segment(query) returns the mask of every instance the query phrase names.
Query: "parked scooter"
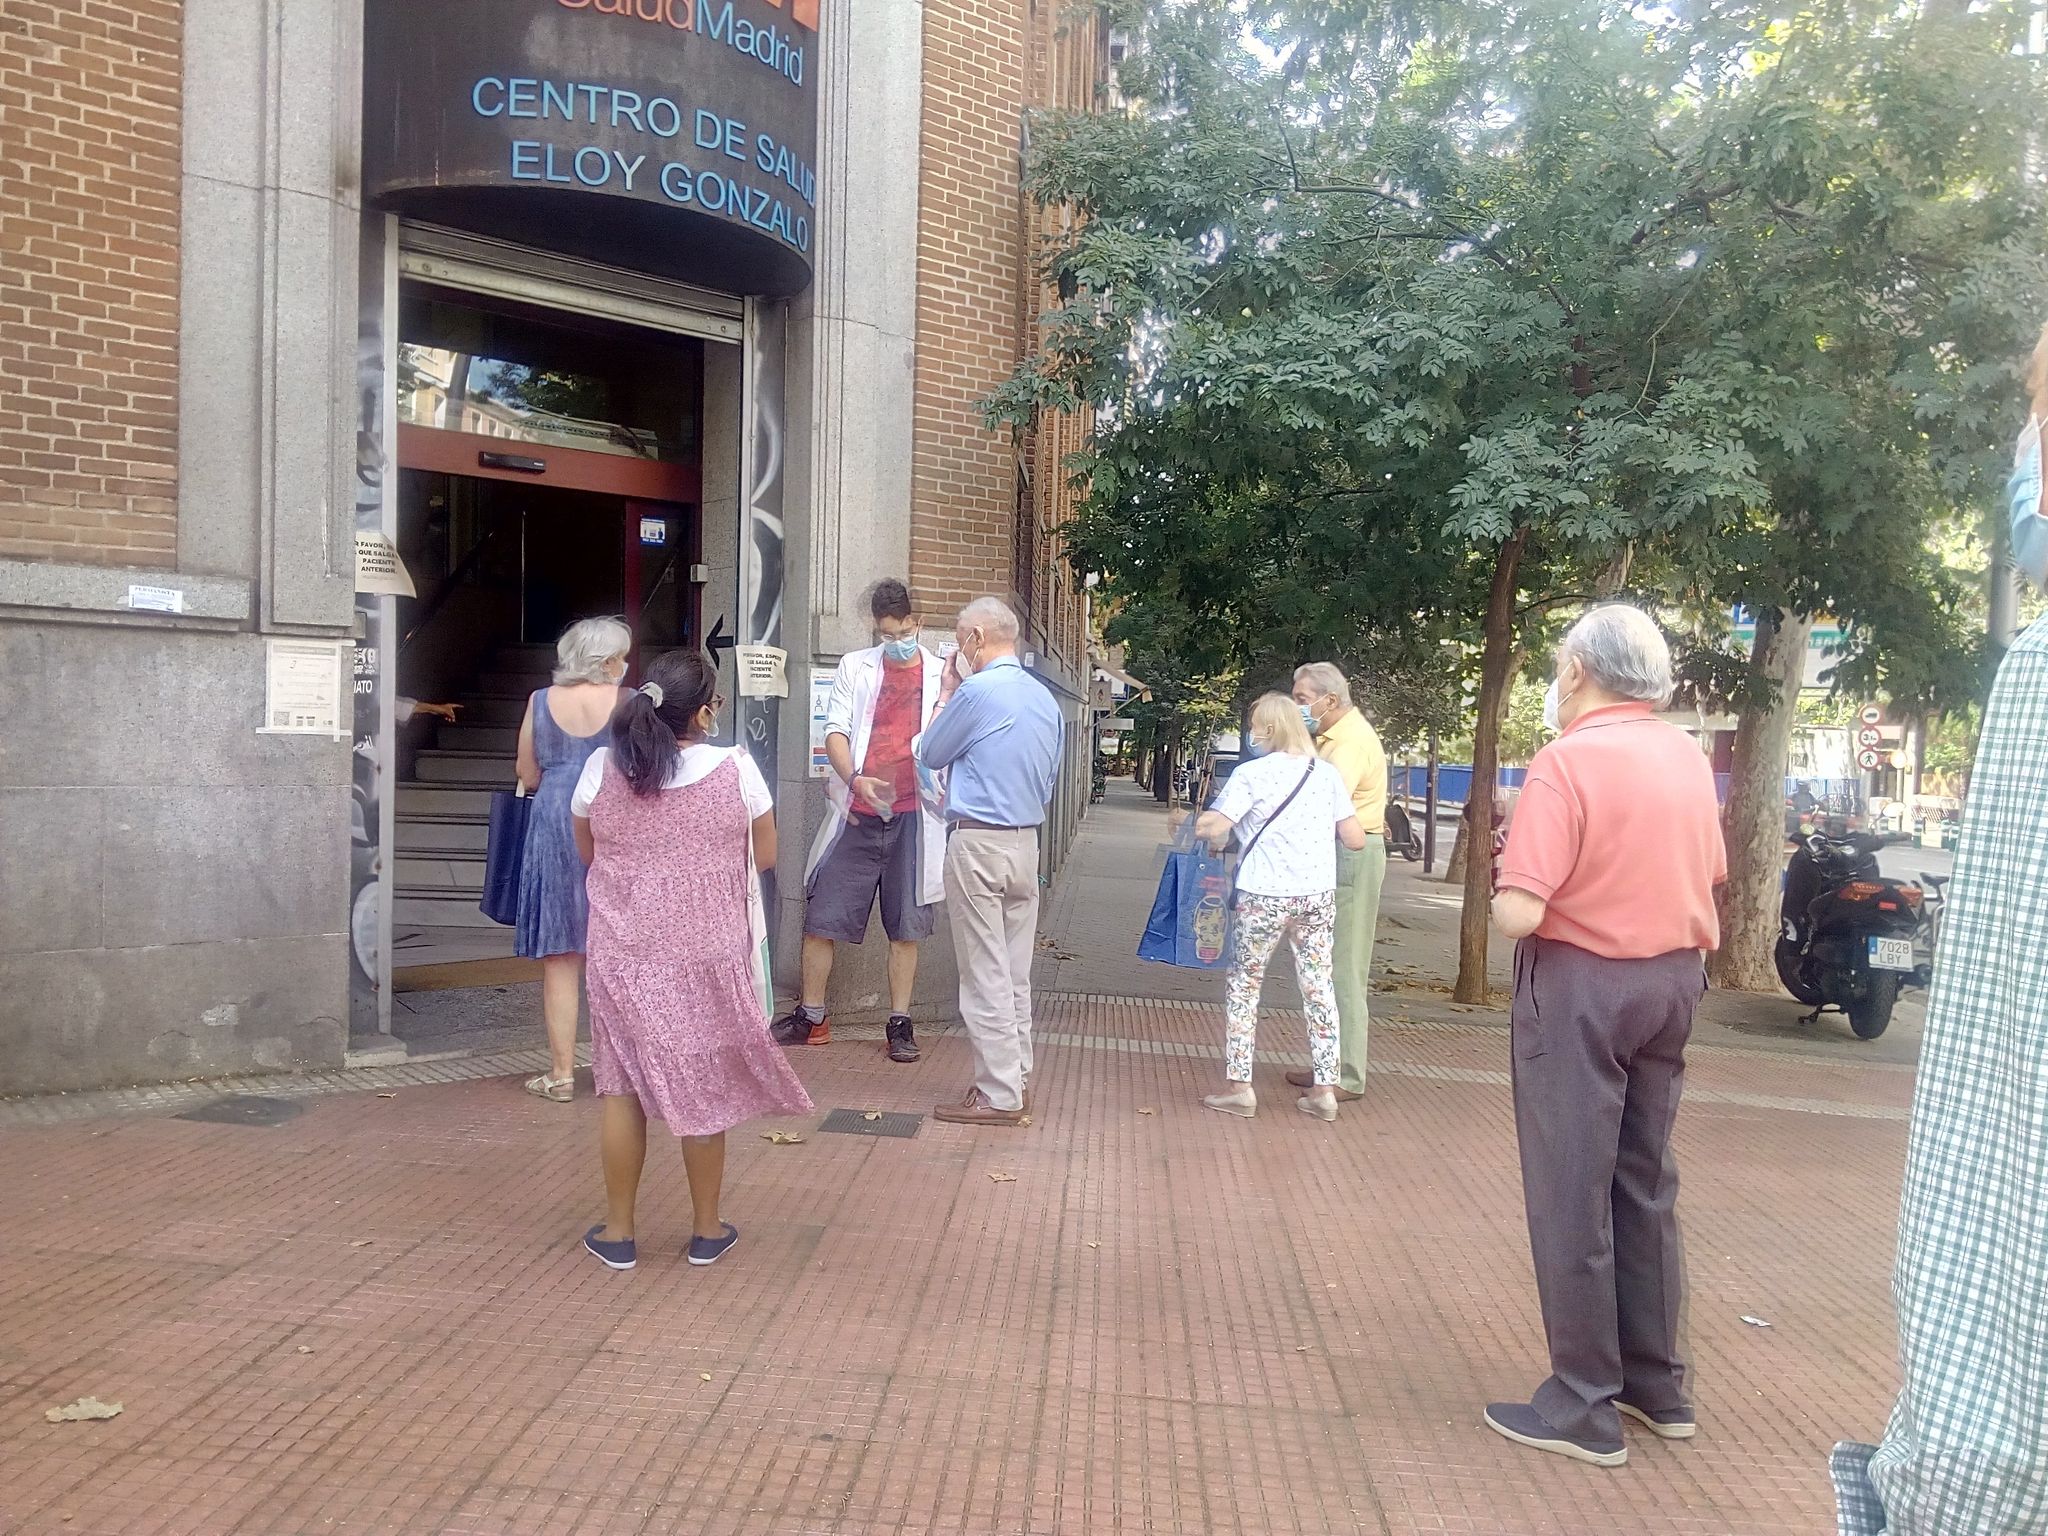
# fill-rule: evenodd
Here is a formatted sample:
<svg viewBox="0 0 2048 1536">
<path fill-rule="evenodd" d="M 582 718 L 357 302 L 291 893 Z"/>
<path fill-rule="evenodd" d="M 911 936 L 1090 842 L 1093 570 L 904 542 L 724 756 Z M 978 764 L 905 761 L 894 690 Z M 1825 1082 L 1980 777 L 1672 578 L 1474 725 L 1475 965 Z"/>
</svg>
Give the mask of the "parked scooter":
<svg viewBox="0 0 2048 1536">
<path fill-rule="evenodd" d="M 1941 878 L 1929 877 L 1927 889 L 1882 875 L 1876 856 L 1885 839 L 1866 833 L 1838 835 L 1817 832 L 1805 838 L 1790 856 L 1784 878 L 1780 934 L 1775 949 L 1776 970 L 1789 993 L 1815 1010 L 1801 1021 L 1811 1023 L 1829 1006 L 1845 1011 L 1858 1038 L 1875 1039 L 1887 1029 L 1900 990 L 1906 986 L 1927 987 L 1931 981 Z"/>
<path fill-rule="evenodd" d="M 1397 800 L 1390 800 L 1386 807 L 1386 840 L 1389 851 L 1398 853 L 1410 862 L 1420 861 L 1423 855 L 1422 840 L 1403 804 Z"/>
</svg>

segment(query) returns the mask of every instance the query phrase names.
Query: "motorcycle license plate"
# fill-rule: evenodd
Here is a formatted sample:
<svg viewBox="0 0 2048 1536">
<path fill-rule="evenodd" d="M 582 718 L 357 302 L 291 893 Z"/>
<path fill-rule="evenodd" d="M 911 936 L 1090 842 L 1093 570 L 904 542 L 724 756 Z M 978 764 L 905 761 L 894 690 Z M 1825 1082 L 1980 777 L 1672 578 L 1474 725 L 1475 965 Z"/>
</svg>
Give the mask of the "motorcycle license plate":
<svg viewBox="0 0 2048 1536">
<path fill-rule="evenodd" d="M 1911 971 L 1914 964 L 1911 939 L 1872 936 L 1868 940 L 1869 965 L 1874 969 L 1897 971 Z"/>
</svg>

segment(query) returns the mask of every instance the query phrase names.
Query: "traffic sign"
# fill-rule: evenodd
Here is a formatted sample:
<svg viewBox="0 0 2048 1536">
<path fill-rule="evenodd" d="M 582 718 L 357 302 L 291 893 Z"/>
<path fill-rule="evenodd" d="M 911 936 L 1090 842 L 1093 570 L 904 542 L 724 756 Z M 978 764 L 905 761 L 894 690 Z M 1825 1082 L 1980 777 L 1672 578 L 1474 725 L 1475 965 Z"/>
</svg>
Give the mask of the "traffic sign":
<svg viewBox="0 0 2048 1536">
<path fill-rule="evenodd" d="M 1866 770 L 1876 770 L 1881 766 L 1882 760 L 1881 754 L 1873 749 L 1865 748 L 1859 752 L 1857 761 L 1860 767 Z"/>
<path fill-rule="evenodd" d="M 1879 746 L 1882 741 L 1882 733 L 1876 725 L 1865 725 L 1858 731 L 1857 740 L 1860 747 L 1871 748 Z"/>
<path fill-rule="evenodd" d="M 1880 705 L 1873 702 L 1862 707 L 1859 716 L 1861 723 L 1866 726 L 1877 726 L 1883 721 L 1883 711 Z"/>
</svg>

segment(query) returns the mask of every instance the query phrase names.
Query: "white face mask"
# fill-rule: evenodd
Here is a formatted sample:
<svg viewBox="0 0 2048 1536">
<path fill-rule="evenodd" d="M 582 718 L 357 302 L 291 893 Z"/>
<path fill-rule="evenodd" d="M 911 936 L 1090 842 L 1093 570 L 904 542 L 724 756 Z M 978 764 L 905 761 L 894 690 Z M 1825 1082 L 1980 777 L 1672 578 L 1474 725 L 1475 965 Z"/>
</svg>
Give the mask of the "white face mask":
<svg viewBox="0 0 2048 1536">
<path fill-rule="evenodd" d="M 1542 716 L 1544 728 L 1553 735 L 1561 733 L 1562 727 L 1559 719 L 1560 699 L 1558 682 L 1554 677 L 1549 684 L 1543 701 Z"/>
</svg>

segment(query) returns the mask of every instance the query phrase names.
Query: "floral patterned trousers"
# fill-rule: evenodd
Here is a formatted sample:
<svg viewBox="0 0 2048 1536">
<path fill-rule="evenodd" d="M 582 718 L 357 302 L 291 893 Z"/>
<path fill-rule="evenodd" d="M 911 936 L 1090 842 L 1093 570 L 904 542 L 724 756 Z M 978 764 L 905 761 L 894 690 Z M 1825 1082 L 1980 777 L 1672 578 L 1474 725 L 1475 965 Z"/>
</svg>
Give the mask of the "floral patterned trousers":
<svg viewBox="0 0 2048 1536">
<path fill-rule="evenodd" d="M 1335 1085 L 1339 1080 L 1338 1024 L 1333 979 L 1335 891 L 1312 896 L 1266 896 L 1241 891 L 1236 911 L 1234 949 L 1226 987 L 1227 1043 L 1226 1078 L 1234 1082 L 1251 1082 L 1259 1006 L 1268 962 L 1283 936 L 1290 941 L 1304 1002 L 1315 1083 Z"/>
</svg>

